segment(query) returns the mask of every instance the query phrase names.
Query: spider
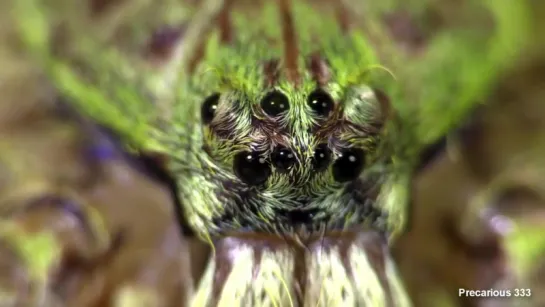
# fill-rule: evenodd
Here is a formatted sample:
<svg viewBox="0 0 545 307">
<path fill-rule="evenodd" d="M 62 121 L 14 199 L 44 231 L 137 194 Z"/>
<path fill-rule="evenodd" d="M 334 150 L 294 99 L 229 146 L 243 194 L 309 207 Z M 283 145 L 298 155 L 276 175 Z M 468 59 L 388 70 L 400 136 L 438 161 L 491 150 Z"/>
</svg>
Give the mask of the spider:
<svg viewBox="0 0 545 307">
<path fill-rule="evenodd" d="M 403 62 L 422 50 L 404 50 L 395 44 L 377 18 L 384 8 L 364 5 L 357 1 L 234 1 L 208 0 L 192 12 L 190 4 L 180 4 L 192 17 L 176 30 L 160 32 L 148 46 L 155 62 L 137 60 L 126 48 L 112 47 L 102 28 L 78 39 L 66 54 L 57 52 L 26 29 L 27 43 L 43 63 L 65 99 L 81 113 L 118 133 L 129 151 L 165 155 L 163 166 L 175 183 L 180 214 L 180 225 L 185 234 L 209 243 L 215 250 L 187 305 L 200 306 L 411 306 L 389 253 L 389 247 L 407 225 L 410 178 L 417 168 L 421 152 L 444 136 L 471 109 L 493 76 L 516 50 L 502 47 L 518 38 L 504 29 L 507 7 L 495 1 L 481 5 L 490 10 L 497 27 L 483 48 L 475 49 L 471 43 L 480 37 L 461 35 L 452 37 L 447 29 L 431 41 L 424 56 L 415 62 Z M 22 23 L 50 18 L 36 9 L 37 1 L 24 0 L 21 5 Z M 456 47 L 459 53 L 442 56 L 446 49 Z M 139 32 L 126 35 L 139 41 L 142 37 Z M 524 5 L 519 4 L 515 13 L 523 15 Z M 447 75 L 446 71 L 457 71 L 456 76 Z M 437 110 L 446 115 L 436 119 Z"/>
</svg>

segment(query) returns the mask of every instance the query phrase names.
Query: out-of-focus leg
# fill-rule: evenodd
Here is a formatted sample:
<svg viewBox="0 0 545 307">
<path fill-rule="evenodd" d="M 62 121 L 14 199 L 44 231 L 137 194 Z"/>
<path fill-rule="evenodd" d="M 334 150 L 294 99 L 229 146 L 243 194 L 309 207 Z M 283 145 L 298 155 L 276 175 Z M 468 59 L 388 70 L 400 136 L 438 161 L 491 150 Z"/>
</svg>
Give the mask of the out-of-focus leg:
<svg viewBox="0 0 545 307">
<path fill-rule="evenodd" d="M 4 301 L 17 300 L 21 303 L 41 302 L 43 306 L 54 306 L 53 301 L 65 306 L 148 306 L 152 300 L 154 306 L 180 306 L 189 296 L 192 286 L 187 246 L 179 231 L 170 191 L 144 171 L 138 161 L 133 161 L 105 135 L 86 124 L 51 114 L 43 117 L 31 117 L 33 121 L 10 126 L 1 131 L 0 154 L 0 225 L 1 267 L 7 270 L 2 272 L 1 297 Z"/>
</svg>

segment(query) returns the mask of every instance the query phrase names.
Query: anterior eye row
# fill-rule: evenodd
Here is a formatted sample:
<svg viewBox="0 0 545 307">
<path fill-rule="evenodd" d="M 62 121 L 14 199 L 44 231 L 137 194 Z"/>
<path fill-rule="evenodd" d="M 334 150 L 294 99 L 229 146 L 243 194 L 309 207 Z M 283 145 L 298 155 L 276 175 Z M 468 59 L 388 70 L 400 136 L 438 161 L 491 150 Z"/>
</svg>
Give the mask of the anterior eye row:
<svg viewBox="0 0 545 307">
<path fill-rule="evenodd" d="M 331 160 L 331 150 L 329 149 L 327 144 L 318 144 L 315 149 L 312 160 L 312 164 L 315 171 L 321 171 L 326 170 Z"/>
<path fill-rule="evenodd" d="M 362 149 L 356 148 L 347 148 L 340 152 L 332 167 L 333 175 L 334 179 L 338 182 L 346 182 L 351 181 L 358 178 L 363 169 L 365 165 L 365 153 Z"/>
<path fill-rule="evenodd" d="M 271 152 L 270 156 L 266 156 L 264 152 L 256 151 L 245 151 L 236 154 L 233 163 L 233 170 L 237 177 L 247 184 L 253 186 L 260 185 L 266 182 L 268 178 L 272 173 L 272 166 L 279 172 L 284 173 L 290 171 L 295 165 L 297 160 L 293 151 L 283 146 L 278 146 Z M 359 177 L 365 166 L 365 153 L 363 149 L 357 148 L 349 148 L 343 149 L 334 160 L 332 152 L 326 144 L 320 144 L 315 148 L 313 156 L 311 160 L 311 166 L 314 172 L 318 173 L 327 170 L 331 165 L 332 175 L 336 182 L 343 183 L 355 180 Z"/>
<path fill-rule="evenodd" d="M 259 151 L 245 151 L 245 152 L 241 152 L 235 155 L 233 162 L 233 170 L 236 176 L 241 180 L 247 184 L 254 186 L 263 184 L 268 178 L 271 174 L 271 169 L 270 165 Z"/>
</svg>

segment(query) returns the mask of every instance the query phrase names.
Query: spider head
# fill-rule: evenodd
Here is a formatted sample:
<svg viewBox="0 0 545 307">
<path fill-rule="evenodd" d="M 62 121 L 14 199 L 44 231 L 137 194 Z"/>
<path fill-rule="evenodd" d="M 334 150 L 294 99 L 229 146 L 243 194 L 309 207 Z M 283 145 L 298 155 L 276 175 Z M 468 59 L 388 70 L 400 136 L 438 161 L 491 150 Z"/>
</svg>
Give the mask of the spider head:
<svg viewBox="0 0 545 307">
<path fill-rule="evenodd" d="M 373 200 L 378 193 L 375 187 L 376 176 L 371 167 L 377 161 L 376 146 L 383 125 L 388 113 L 388 103 L 383 94 L 367 86 L 354 86 L 344 90 L 317 87 L 299 88 L 278 86 L 262 93 L 251 95 L 237 91 L 214 93 L 203 100 L 200 113 L 204 139 L 203 149 L 209 162 L 208 177 L 219 182 L 220 190 L 215 191 L 222 206 L 223 213 L 217 223 L 226 223 L 231 219 L 240 227 L 276 229 L 303 223 L 307 228 L 334 227 L 344 227 L 345 214 L 354 214 L 355 219 L 364 219 L 362 212 L 371 213 Z"/>
</svg>

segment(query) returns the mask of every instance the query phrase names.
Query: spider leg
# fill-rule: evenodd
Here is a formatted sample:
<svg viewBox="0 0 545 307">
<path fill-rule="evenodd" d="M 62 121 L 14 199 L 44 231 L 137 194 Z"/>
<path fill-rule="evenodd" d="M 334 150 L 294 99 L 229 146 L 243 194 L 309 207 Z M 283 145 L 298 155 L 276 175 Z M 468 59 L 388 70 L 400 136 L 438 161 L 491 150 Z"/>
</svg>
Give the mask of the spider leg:
<svg viewBox="0 0 545 307">
<path fill-rule="evenodd" d="M 91 123 L 75 120 L 70 113 L 46 113 L 41 116 L 20 117 L 18 123 L 3 126 L 0 132 L 0 265 L 2 269 L 0 284 L 0 305 L 22 304 L 26 306 L 102 306 L 108 302 L 116 306 L 159 306 L 163 304 L 181 304 L 189 298 L 192 287 L 191 269 L 189 262 L 189 248 L 181 234 L 176 220 L 171 196 L 167 188 L 147 175 L 137 160 L 127 154 L 104 133 Z M 31 122 L 20 123 L 30 118 Z"/>
</svg>

